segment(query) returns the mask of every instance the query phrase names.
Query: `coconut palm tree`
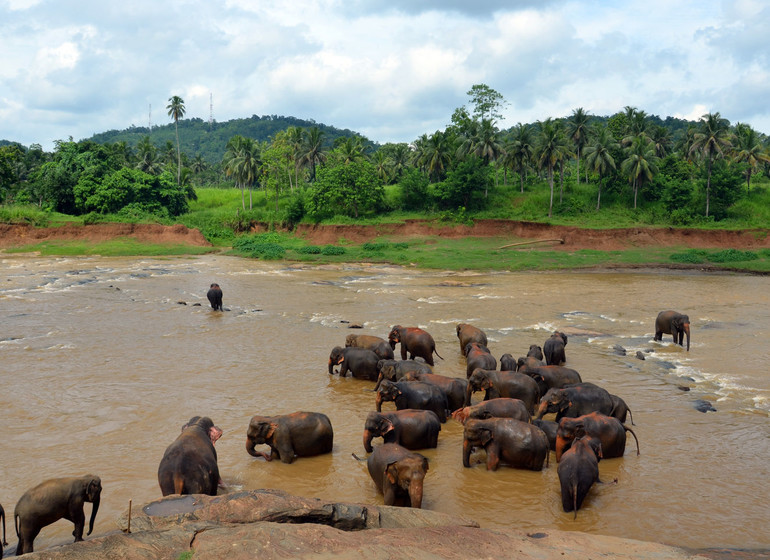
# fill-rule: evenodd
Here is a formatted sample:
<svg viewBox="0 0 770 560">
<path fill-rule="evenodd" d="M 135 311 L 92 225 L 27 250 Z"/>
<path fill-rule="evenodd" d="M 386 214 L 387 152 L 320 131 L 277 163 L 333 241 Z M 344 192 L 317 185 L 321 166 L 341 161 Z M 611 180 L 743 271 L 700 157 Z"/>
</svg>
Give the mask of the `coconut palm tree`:
<svg viewBox="0 0 770 560">
<path fill-rule="evenodd" d="M 181 166 L 181 154 L 178 130 L 178 120 L 183 117 L 186 111 L 184 101 L 181 97 L 175 95 L 168 99 L 170 105 L 167 105 L 168 115 L 174 120 L 175 126 L 177 146 L 177 157 L 178 161 L 177 172 L 177 179 L 178 185 L 180 184 Z"/>
<path fill-rule="evenodd" d="M 637 209 L 637 198 L 639 187 L 646 182 L 651 180 L 657 172 L 657 160 L 652 143 L 646 139 L 644 135 L 639 135 L 634 137 L 627 151 L 628 157 L 621 163 L 621 171 L 628 177 L 633 189 L 634 203 L 634 209 Z"/>
<path fill-rule="evenodd" d="M 599 132 L 593 143 L 585 149 L 586 167 L 599 175 L 597 201 L 596 210 L 600 209 L 601 192 L 602 182 L 604 178 L 612 170 L 616 169 L 615 161 L 612 155 L 612 151 L 619 148 L 619 144 L 614 138 L 609 129 L 605 126 Z"/>
<path fill-rule="evenodd" d="M 722 118 L 719 112 L 714 113 L 708 113 L 702 116 L 700 125 L 698 130 L 693 137 L 693 142 L 690 148 L 690 152 L 698 152 L 703 156 L 707 163 L 706 209 L 706 216 L 708 219 L 709 213 L 710 190 L 713 160 L 717 158 L 723 157 L 725 153 L 731 146 L 729 135 L 729 123 L 726 119 Z"/>
<path fill-rule="evenodd" d="M 338 144 L 337 149 L 341 156 L 343 164 L 348 164 L 364 158 L 364 150 L 363 139 L 359 136 L 354 136 L 352 137 L 347 137 Z"/>
<path fill-rule="evenodd" d="M 580 179 L 580 156 L 583 149 L 588 143 L 590 130 L 588 126 L 589 115 L 581 107 L 573 110 L 571 117 L 567 121 L 567 135 L 574 145 L 576 149 L 577 163 L 577 171 L 576 176 L 578 186 Z"/>
<path fill-rule="evenodd" d="M 538 121 L 539 133 L 536 155 L 537 162 L 539 169 L 547 169 L 547 176 L 550 189 L 550 200 L 548 218 L 552 217 L 553 198 L 554 194 L 553 168 L 563 156 L 564 148 L 560 125 L 550 117 L 543 121 Z"/>
<path fill-rule="evenodd" d="M 250 210 L 252 206 L 252 186 L 257 181 L 262 165 L 259 144 L 252 139 L 237 134 L 228 141 L 223 159 L 223 165 L 226 176 L 233 178 L 237 186 L 241 188 L 242 198 L 242 207 L 245 211 L 245 187 L 249 185 L 250 199 Z"/>
<path fill-rule="evenodd" d="M 324 132 L 316 126 L 303 130 L 302 139 L 301 157 L 302 165 L 310 165 L 310 182 L 314 181 L 316 176 L 316 166 L 325 162 L 327 157 L 323 148 L 324 136 Z"/>
<path fill-rule="evenodd" d="M 524 183 L 527 169 L 530 165 L 535 151 L 531 128 L 519 122 L 514 129 L 512 142 L 507 151 L 511 156 L 513 164 L 514 170 L 519 173 L 520 181 L 520 192 L 524 193 Z"/>
<path fill-rule="evenodd" d="M 137 162 L 135 167 L 143 172 L 155 175 L 161 172 L 162 167 L 157 158 L 157 149 L 152 143 L 149 136 L 144 136 L 137 144 Z"/>
<path fill-rule="evenodd" d="M 443 179 L 451 161 L 450 144 L 446 134 L 437 131 L 429 137 L 428 136 L 426 145 L 422 147 L 422 158 L 420 165 L 426 169 L 432 183 Z"/>
<path fill-rule="evenodd" d="M 411 155 L 409 146 L 405 143 L 397 143 L 394 147 L 391 154 L 393 171 L 395 176 L 395 180 L 399 180 L 404 171 L 409 164 L 410 155 Z"/>
<path fill-rule="evenodd" d="M 751 126 L 741 123 L 736 123 L 735 128 L 735 145 L 732 154 L 733 161 L 746 163 L 747 195 L 750 191 L 750 183 L 752 175 L 760 163 L 765 163 L 770 162 L 770 153 L 762 144 L 757 133 Z"/>
<path fill-rule="evenodd" d="M 468 136 L 464 137 L 458 149 L 458 157 L 463 157 L 469 154 L 472 154 L 478 157 L 487 165 L 494 163 L 504 152 L 503 148 L 499 141 L 496 128 L 495 128 L 492 120 L 487 119 L 483 119 L 479 122 L 474 121 L 474 125 L 471 132 Z M 489 195 L 485 185 L 485 198 Z M 497 181 L 497 174 L 495 174 L 496 179 Z"/>
<path fill-rule="evenodd" d="M 657 125 L 651 128 L 650 138 L 653 144 L 656 157 L 663 159 L 670 151 L 672 142 L 670 131 L 665 127 Z"/>
</svg>

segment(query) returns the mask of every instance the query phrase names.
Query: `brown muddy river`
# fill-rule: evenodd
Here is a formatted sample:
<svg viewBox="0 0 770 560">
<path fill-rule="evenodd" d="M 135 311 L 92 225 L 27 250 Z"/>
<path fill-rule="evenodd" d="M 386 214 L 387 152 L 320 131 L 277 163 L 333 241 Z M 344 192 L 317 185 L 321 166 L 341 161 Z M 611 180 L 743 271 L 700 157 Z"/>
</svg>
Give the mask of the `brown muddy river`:
<svg viewBox="0 0 770 560">
<path fill-rule="evenodd" d="M 514 273 L 451 273 L 382 266 L 304 268 L 219 256 L 158 259 L 90 258 L 44 258 L 2 255 L 0 259 L 0 400 L 3 413 L 0 500 L 10 517 L 21 493 L 47 478 L 92 473 L 101 476 L 104 490 L 94 535 L 115 530 L 114 520 L 133 498 L 135 506 L 160 497 L 156 470 L 164 450 L 191 416 L 208 414 L 225 433 L 217 443 L 221 476 L 231 490 L 269 488 L 330 500 L 382 504 L 364 465 L 350 455 L 365 455 L 362 443 L 363 421 L 375 404 L 372 382 L 327 375 L 328 352 L 352 332 L 386 336 L 393 323 L 421 327 L 433 334 L 443 360 L 437 360 L 434 372 L 464 378 L 465 368 L 455 333 L 456 322 L 468 322 L 486 330 L 493 355 L 524 355 L 530 344 L 542 344 L 552 330 L 567 327 L 601 334 L 571 336 L 566 349 L 568 365 L 625 400 L 632 410 L 642 454 L 636 457 L 631 440 L 625 457 L 600 462 L 601 479 L 618 483 L 594 487 L 576 519 L 562 511 L 555 462 L 540 473 L 504 468 L 489 473 L 481 462 L 468 469 L 462 467 L 462 426 L 451 419 L 442 426 L 438 448 L 421 451 L 430 459 L 423 508 L 469 516 L 488 528 L 577 530 L 691 547 L 770 548 L 770 281 L 767 277 L 656 272 Z M 280 414 L 301 410 L 323 412 L 331 418 L 335 433 L 333 454 L 286 463 L 252 458 L 245 451 L 245 433 L 250 416 Z M 692 324 L 692 351 L 653 339 L 656 312 L 670 307 L 689 314 Z M 61 521 L 43 530 L 35 542 L 36 550 L 71 540 L 72 523 Z M 204 297 L 211 281 L 222 285 L 226 312 L 213 312 Z M 693 406 L 698 399 L 711 402 L 717 412 L 701 413 Z M 363 323 L 363 330 L 348 330 L 346 321 Z M 624 357 L 612 350 L 616 344 L 628 350 Z M 634 357 L 638 349 L 647 353 L 644 362 Z"/>
</svg>

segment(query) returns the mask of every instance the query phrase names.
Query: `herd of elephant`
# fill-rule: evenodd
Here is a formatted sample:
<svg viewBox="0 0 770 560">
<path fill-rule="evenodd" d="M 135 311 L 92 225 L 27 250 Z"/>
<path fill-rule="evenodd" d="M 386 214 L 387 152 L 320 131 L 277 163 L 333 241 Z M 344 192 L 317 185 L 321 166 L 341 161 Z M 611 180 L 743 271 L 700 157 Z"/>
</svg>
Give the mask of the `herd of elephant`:
<svg viewBox="0 0 770 560">
<path fill-rule="evenodd" d="M 434 354 L 440 358 L 433 337 L 420 327 L 393 326 L 386 340 L 376 336 L 351 334 L 346 337 L 345 347 L 335 346 L 329 355 L 328 372 L 339 366 L 338 374 L 376 382 L 376 409 L 365 418 L 363 440 L 369 474 L 387 505 L 421 508 L 428 459 L 414 450 L 437 447 L 441 426 L 450 416 L 463 424 L 463 466 L 470 467 L 473 450 L 484 449 L 487 470 L 497 470 L 500 464 L 537 471 L 548 465 L 550 450 L 555 452 L 564 512 L 577 512 L 593 484 L 599 481 L 598 461 L 624 455 L 627 431 L 634 436 L 639 455 L 639 443 L 635 433 L 624 423 L 632 413 L 624 401 L 597 385 L 583 381 L 578 372 L 565 366 L 567 335 L 555 331 L 541 347 L 532 344 L 526 356 L 516 359 L 504 353 L 498 362 L 488 349 L 486 333 L 471 324 L 460 323 L 455 327 L 461 353 L 466 359 L 466 379 L 433 374 Z M 14 524 L 19 541 L 16 555 L 33 552 L 33 541 L 42 528 L 62 518 L 73 522 L 75 542 L 82 540 L 85 525 L 84 502 L 93 503 L 87 536 L 91 534 L 99 506 L 102 487 L 98 475 L 49 479 L 24 493 L 15 507 Z M 181 494 L 216 495 L 221 483 L 214 444 L 223 433 L 209 417 L 194 416 L 182 426 L 181 433 L 167 448 L 158 467 L 158 480 L 162 495 Z M 295 458 L 332 453 L 334 429 L 327 415 L 316 412 L 297 412 L 283 416 L 252 416 L 247 430 L 246 449 L 251 456 L 291 463 Z M 690 348 L 690 318 L 674 311 L 663 311 L 656 317 L 655 340 L 662 340 L 662 334 L 672 334 L 674 342 L 682 345 L 685 333 Z M 2 546 L 6 546 L 5 512 L 0 504 L 3 534 Z M 212 284 L 216 307 L 221 308 L 221 292 Z M 397 410 L 382 412 L 382 402 L 393 402 Z M 483 401 L 471 404 L 473 393 L 484 391 Z M 264 443 L 270 447 L 269 453 L 255 449 Z M 383 443 L 375 447 L 371 440 L 382 436 Z M 396 360 L 394 350 L 399 343 L 401 360 Z M 555 420 L 542 419 L 548 413 L 556 413 Z"/>
</svg>

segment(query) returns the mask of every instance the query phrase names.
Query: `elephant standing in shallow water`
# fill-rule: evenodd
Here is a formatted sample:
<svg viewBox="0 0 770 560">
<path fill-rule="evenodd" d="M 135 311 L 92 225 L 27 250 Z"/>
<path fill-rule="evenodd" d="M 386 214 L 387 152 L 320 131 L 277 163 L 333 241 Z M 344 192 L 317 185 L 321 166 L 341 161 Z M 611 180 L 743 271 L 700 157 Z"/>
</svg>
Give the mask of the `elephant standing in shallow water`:
<svg viewBox="0 0 770 560">
<path fill-rule="evenodd" d="M 387 443 L 375 448 L 373 452 L 367 459 L 368 470 L 379 491 L 383 493 L 385 505 L 421 508 L 423 496 L 424 477 L 429 468 L 428 459 L 420 454 L 414 453 L 396 443 Z"/>
<path fill-rule="evenodd" d="M 672 310 L 668 310 L 659 313 L 655 322 L 655 341 L 661 341 L 663 334 L 673 334 L 673 342 L 682 346 L 685 333 L 687 337 L 687 352 L 690 348 L 690 321 L 688 316 Z"/>
<path fill-rule="evenodd" d="M 199 494 L 216 495 L 220 478 L 217 461 L 217 454 L 213 444 L 222 436 L 222 430 L 217 427 L 210 418 L 197 416 L 190 419 L 182 428 L 182 432 L 165 451 L 158 468 L 158 482 L 163 496 L 174 494 Z"/>
<path fill-rule="evenodd" d="M 428 365 L 433 366 L 434 362 L 432 355 L 434 353 L 443 360 L 436 350 L 435 342 L 432 336 L 426 331 L 417 327 L 404 327 L 400 325 L 394 325 L 389 333 L 388 338 L 391 347 L 394 351 L 397 343 L 401 344 L 400 354 L 402 360 L 406 360 L 409 353 L 409 360 L 418 357 L 422 357 Z"/>
<path fill-rule="evenodd" d="M 313 412 L 303 412 L 299 411 L 287 415 L 271 416 L 262 416 L 256 415 L 251 418 L 247 432 L 246 451 L 254 457 L 262 457 L 269 461 L 276 458 L 285 463 L 292 463 L 295 457 L 313 456 L 331 452 L 333 445 L 333 430 L 330 420 L 325 414 Z M 256 444 L 266 444 L 270 446 L 271 454 L 255 451 Z"/>
</svg>

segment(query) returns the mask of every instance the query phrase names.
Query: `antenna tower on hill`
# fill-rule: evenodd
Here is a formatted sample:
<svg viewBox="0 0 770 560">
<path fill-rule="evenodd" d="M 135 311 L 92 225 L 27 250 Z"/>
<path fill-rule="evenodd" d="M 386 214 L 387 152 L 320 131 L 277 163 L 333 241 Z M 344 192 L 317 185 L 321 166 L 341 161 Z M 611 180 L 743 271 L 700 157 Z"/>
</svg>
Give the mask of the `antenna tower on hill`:
<svg viewBox="0 0 770 560">
<path fill-rule="evenodd" d="M 210 93 L 210 108 L 209 125 L 209 129 L 210 131 L 213 125 L 213 93 Z"/>
</svg>

